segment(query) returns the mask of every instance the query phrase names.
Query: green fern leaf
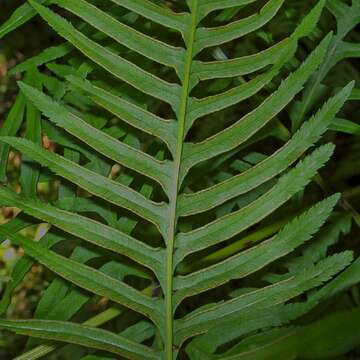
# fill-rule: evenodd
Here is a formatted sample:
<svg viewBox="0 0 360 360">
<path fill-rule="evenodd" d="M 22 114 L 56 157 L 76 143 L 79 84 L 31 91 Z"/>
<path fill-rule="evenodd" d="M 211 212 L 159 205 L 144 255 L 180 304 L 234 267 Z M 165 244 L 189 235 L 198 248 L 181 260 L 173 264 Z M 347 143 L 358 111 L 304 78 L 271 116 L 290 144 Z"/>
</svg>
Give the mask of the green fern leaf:
<svg viewBox="0 0 360 360">
<path fill-rule="evenodd" d="M 14 67 L 12 74 L 26 72 L 25 81 L 19 82 L 20 93 L 0 133 L 0 177 L 6 180 L 6 165 L 10 147 L 22 154 L 22 187 L 18 192 L 7 185 L 0 185 L 0 205 L 16 207 L 21 211 L 17 218 L 0 227 L 0 236 L 23 248 L 25 256 L 14 268 L 13 283 L 8 285 L 0 305 L 0 313 L 5 314 L 13 291 L 36 261 L 55 274 L 30 320 L 0 320 L 0 328 L 48 342 L 41 344 L 30 340 L 27 351 L 17 359 L 37 359 L 68 344 L 77 345 L 81 359 L 107 359 L 100 350 L 131 359 L 177 359 L 188 354 L 190 359 L 222 359 L 253 358 L 245 350 L 252 346 L 258 359 L 283 354 L 291 356 L 299 351 L 294 334 L 302 334 L 317 355 L 314 343 L 305 333 L 312 328 L 323 348 L 328 344 L 318 331 L 326 324 L 333 326 L 333 317 L 302 327 L 293 327 L 289 340 L 281 339 L 285 326 L 312 310 L 320 303 L 357 282 L 358 261 L 353 262 L 353 252 L 345 251 L 326 256 L 326 251 L 339 235 L 321 242 L 315 235 L 328 220 L 340 198 L 337 194 L 290 212 L 293 198 L 304 192 L 331 157 L 335 147 L 329 142 L 309 151 L 335 123 L 334 119 L 348 98 L 357 97 L 353 81 L 331 96 L 306 119 L 313 93 L 333 63 L 350 56 L 358 56 L 358 46 L 343 41 L 346 34 L 359 20 L 356 16 L 346 20 L 348 9 L 357 9 L 357 1 L 351 7 L 332 0 L 327 5 L 338 21 L 338 34 L 326 34 L 307 56 L 298 61 L 299 43 L 314 33 L 326 1 L 319 1 L 287 37 L 251 54 L 227 59 L 225 47 L 267 28 L 284 10 L 285 0 L 267 0 L 261 8 L 252 0 L 189 0 L 172 6 L 184 10 L 176 12 L 160 2 L 144 0 L 111 0 L 106 8 L 101 1 L 72 0 L 28 1 L 0 29 L 0 38 L 37 14 L 66 42 L 50 48 Z M 37 186 L 43 181 L 56 184 L 58 190 L 55 201 L 42 201 Z M 45 222 L 47 229 L 38 242 L 18 233 L 23 228 Z M 104 297 L 110 305 L 104 312 L 89 318 L 85 305 Z M 129 318 L 116 333 L 99 327 L 126 314 Z M 286 143 L 267 154 L 258 144 L 273 137 Z M 286 128 L 283 115 L 290 106 L 293 135 Z M 56 144 L 47 150 L 41 143 L 42 131 Z M 17 135 L 27 108 L 25 139 Z M 252 336 L 253 332 L 271 328 L 258 336 Z M 277 339 L 280 345 L 274 347 L 270 339 Z M 245 16 L 239 18 L 236 14 L 244 9 Z M 55 12 L 52 4 L 66 12 Z M 230 291 L 235 280 L 238 291 Z M 247 248 L 249 238 L 257 241 Z M 45 64 L 46 74 L 39 71 Z M 214 294 L 207 302 L 206 294 Z M 302 104 L 301 112 L 293 113 Z"/>
</svg>

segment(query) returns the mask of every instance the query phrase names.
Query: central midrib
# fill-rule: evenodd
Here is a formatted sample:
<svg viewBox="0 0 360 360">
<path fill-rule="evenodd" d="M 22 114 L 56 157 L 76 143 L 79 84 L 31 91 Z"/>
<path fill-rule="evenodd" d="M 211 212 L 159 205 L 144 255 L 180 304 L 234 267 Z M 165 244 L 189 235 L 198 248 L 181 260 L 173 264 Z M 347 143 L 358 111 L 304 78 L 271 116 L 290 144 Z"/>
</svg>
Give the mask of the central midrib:
<svg viewBox="0 0 360 360">
<path fill-rule="evenodd" d="M 185 127 L 187 112 L 187 104 L 190 86 L 190 79 L 193 54 L 193 50 L 197 21 L 197 14 L 198 0 L 193 0 L 192 3 L 190 28 L 185 57 L 184 75 L 183 78 L 181 95 L 178 114 L 178 121 L 177 140 L 173 171 L 173 175 L 169 197 L 169 226 L 166 255 L 166 283 L 165 294 L 166 318 L 165 322 L 166 326 L 165 332 L 166 336 L 165 343 L 165 356 L 166 360 L 172 360 L 174 348 L 173 339 L 173 320 L 174 316 L 173 301 L 173 278 L 174 274 L 173 267 L 173 260 L 174 246 L 177 228 L 177 203 L 179 187 L 180 169 L 181 165 Z"/>
</svg>

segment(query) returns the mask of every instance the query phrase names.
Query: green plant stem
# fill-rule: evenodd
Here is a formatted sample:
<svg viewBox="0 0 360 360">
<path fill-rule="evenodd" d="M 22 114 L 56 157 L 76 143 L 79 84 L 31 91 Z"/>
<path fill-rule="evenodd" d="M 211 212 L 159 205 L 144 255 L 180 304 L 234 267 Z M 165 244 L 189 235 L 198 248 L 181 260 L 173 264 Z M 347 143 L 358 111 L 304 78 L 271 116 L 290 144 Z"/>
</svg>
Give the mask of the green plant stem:
<svg viewBox="0 0 360 360">
<path fill-rule="evenodd" d="M 165 305 L 166 311 L 165 348 L 165 356 L 166 360 L 172 360 L 175 349 L 173 331 L 173 319 L 174 315 L 173 300 L 173 284 L 174 268 L 173 261 L 174 249 L 177 227 L 177 201 L 180 185 L 180 175 L 184 136 L 185 136 L 185 127 L 187 112 L 187 104 L 190 87 L 190 79 L 194 44 L 197 21 L 197 12 L 198 0 L 192 2 L 190 30 L 185 57 L 184 75 L 182 83 L 182 89 L 178 114 L 178 119 L 177 140 L 173 175 L 171 193 L 169 197 L 170 203 L 169 229 L 167 245 L 166 264 Z"/>
</svg>

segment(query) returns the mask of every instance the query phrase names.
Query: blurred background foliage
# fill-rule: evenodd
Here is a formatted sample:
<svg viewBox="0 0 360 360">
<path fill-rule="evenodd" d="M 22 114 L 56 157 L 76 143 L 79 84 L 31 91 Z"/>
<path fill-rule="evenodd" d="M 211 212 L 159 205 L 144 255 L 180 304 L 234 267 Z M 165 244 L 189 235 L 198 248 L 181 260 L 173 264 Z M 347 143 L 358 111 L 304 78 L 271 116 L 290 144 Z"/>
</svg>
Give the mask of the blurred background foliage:
<svg viewBox="0 0 360 360">
<path fill-rule="evenodd" d="M 347 31 L 341 28 L 347 26 L 335 20 L 330 4 L 324 12 L 317 28 L 310 38 L 303 41 L 295 59 L 288 66 L 287 71 L 291 71 L 307 56 L 319 41 L 330 31 L 334 31 L 338 35 L 338 43 L 333 43 L 334 51 L 322 66 L 318 79 L 312 79 L 314 86 L 312 101 L 308 102 L 305 95 L 297 97 L 291 106 L 276 121 L 271 123 L 272 137 L 260 143 L 250 144 L 246 152 L 249 156 L 235 156 L 213 165 L 223 169 L 215 179 L 209 170 L 205 177 L 200 169 L 199 174 L 202 178 L 202 187 L 227 178 L 231 172 L 241 171 L 261 160 L 264 154 L 269 154 L 285 142 L 311 112 L 313 106 L 323 101 L 329 93 L 333 93 L 340 87 L 352 80 L 356 81 L 355 88 L 360 89 L 360 46 L 342 51 L 339 44 L 344 41 L 360 45 L 360 29 L 358 25 Z M 356 258 L 359 254 L 360 227 L 360 94 L 356 91 L 326 135 L 324 141 L 336 143 L 336 152 L 327 166 L 322 170 L 306 200 L 308 204 L 325 193 L 342 192 L 341 210 L 339 209 L 332 222 L 335 239 L 331 244 L 334 252 L 346 249 L 354 250 Z M 39 18 L 35 17 L 0 41 L 0 125 L 4 122 L 18 92 L 16 82 L 22 75 L 9 75 L 9 69 L 49 47 L 61 43 L 61 39 Z M 285 38 L 317 1 L 288 0 L 277 17 L 263 29 L 252 34 L 240 42 L 234 42 L 230 45 L 215 49 L 207 55 L 217 59 L 228 57 L 237 57 L 258 52 Z M 7 309 L 7 316 L 11 318 L 28 318 L 33 314 L 41 295 L 52 279 L 52 275 L 36 264 L 13 294 L 11 306 Z M 269 236 L 266 231 L 271 225 L 275 225 L 277 231 L 289 217 L 298 212 L 297 206 L 303 200 L 300 194 L 296 203 L 296 199 L 264 222 L 258 237 L 246 239 L 240 246 L 244 248 Z M 22 254 L 21 249 L 14 248 L 6 241 L 0 248 L 0 293 L 9 280 L 12 268 Z M 196 127 L 191 136 L 198 139 L 206 137 L 228 123 L 237 119 L 240 108 L 232 109 L 228 112 L 211 115 L 206 121 L 207 127 Z M 23 338 L 0 333 L 0 359 L 12 359 L 19 348 L 23 348 Z M 327 311 L 360 305 L 360 286 L 355 286 L 328 305 Z M 21 159 L 17 153 L 11 151 L 8 166 L 8 180 L 14 188 L 19 187 L 20 179 Z M 0 0 L 0 24 L 4 23 L 24 0 Z M 225 79 L 213 82 L 206 90 L 211 95 L 245 80 L 240 77 L 235 80 Z M 162 37 L 161 27 L 157 26 L 150 27 L 139 19 L 127 14 L 127 21 L 156 37 Z M 52 199 L 57 192 L 59 183 L 43 181 L 38 184 L 39 195 L 47 199 Z M 97 299 L 87 307 L 87 318 L 106 306 L 106 299 Z M 150 108 L 156 107 L 157 103 L 148 103 L 135 92 L 125 87 L 122 91 L 133 99 Z M 218 24 L 226 23 L 240 8 L 232 8 L 217 15 Z M 0 222 L 3 223 L 14 217 L 18 210 L 10 208 L 2 208 L 0 215 Z M 67 347 L 64 351 L 47 358 L 65 359 L 76 358 L 71 347 Z M 43 226 L 26 228 L 26 235 L 40 238 L 46 230 Z M 185 8 L 182 1 L 156 1 L 160 4 L 168 5 L 177 11 Z M 226 206 L 243 206 L 249 199 L 237 199 L 237 204 L 226 204 Z M 360 351 L 355 350 L 347 358 L 360 359 Z M 82 104 L 80 99 L 72 100 L 78 108 L 87 107 L 86 103 Z M 44 133 L 43 142 L 47 147 L 54 146 Z M 169 116 L 167 108 L 156 110 L 165 117 Z M 42 65 L 39 69 L 46 74 L 50 70 Z M 247 108 L 255 105 L 250 102 L 243 105 Z M 105 1 L 98 0 L 92 2 L 101 5 Z M 220 207 L 218 216 L 227 209 Z M 160 74 L 164 77 L 170 77 L 174 74 Z M 175 38 L 170 40 L 174 43 L 179 40 Z M 188 184 L 193 190 L 196 185 Z M 350 6 L 351 1 L 343 1 Z M 151 66 L 145 62 L 142 66 Z M 117 326 L 116 321 L 112 326 Z"/>
<path fill-rule="evenodd" d="M 4 120 L 15 100 L 18 89 L 16 83 L 18 76 L 10 76 L 7 71 L 25 59 L 38 53 L 40 49 L 53 45 L 60 41 L 42 21 L 35 19 L 13 32 L 10 37 L 0 40 L 0 122 L 2 127 Z M 10 316 L 16 318 L 26 318 L 31 316 L 39 300 L 40 294 L 48 284 L 43 272 L 43 268 L 39 265 L 34 265 L 22 284 L 16 290 L 8 310 Z M 3 293 L 5 284 L 10 280 L 10 275 L 16 262 L 23 254 L 22 250 L 12 246 L 8 241 L 0 245 L 0 293 Z M 0 332 L 0 359 L 12 359 L 17 351 L 19 340 L 9 334 Z M 9 157 L 8 170 L 8 178 L 15 186 L 19 186 L 21 158 L 17 153 L 11 152 Z M 24 4 L 24 0 L 0 0 L 0 24 L 4 23 L 19 5 Z M 0 223 L 4 223 L 15 216 L 16 209 L 2 207 L 0 215 Z M 25 235 L 35 236 L 42 229 L 35 228 L 26 230 Z M 43 195 L 47 197 L 48 189 L 42 188 Z"/>
</svg>

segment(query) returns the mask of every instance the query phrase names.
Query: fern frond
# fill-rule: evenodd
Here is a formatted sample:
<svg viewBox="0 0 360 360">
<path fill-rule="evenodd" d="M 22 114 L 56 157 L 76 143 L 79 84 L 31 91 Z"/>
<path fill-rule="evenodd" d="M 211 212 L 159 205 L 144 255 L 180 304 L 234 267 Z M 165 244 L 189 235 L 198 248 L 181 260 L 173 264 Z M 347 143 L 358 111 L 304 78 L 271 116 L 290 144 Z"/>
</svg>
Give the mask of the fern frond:
<svg viewBox="0 0 360 360">
<path fill-rule="evenodd" d="M 22 177 L 19 192 L 0 185 L 0 204 L 20 209 L 20 216 L 0 227 L 0 239 L 9 239 L 24 249 L 25 257 L 14 268 L 14 282 L 8 285 L 0 307 L 2 315 L 6 310 L 12 293 L 36 260 L 55 275 L 34 312 L 34 319 L 25 321 L 0 320 L 0 328 L 32 337 L 54 341 L 41 345 L 30 341 L 28 348 L 36 346 L 22 357 L 42 357 L 68 343 L 93 349 L 82 354 L 83 359 L 97 359 L 98 349 L 132 359 L 175 359 L 186 350 L 191 359 L 242 358 L 242 338 L 255 331 L 282 326 L 298 318 L 326 299 L 358 281 L 354 273 L 358 266 L 350 250 L 325 256 L 330 240 L 324 244 L 315 236 L 331 215 L 340 197 L 336 195 L 310 201 L 294 211 L 295 198 L 306 189 L 334 152 L 334 144 L 328 143 L 308 152 L 321 139 L 348 98 L 356 95 L 351 82 L 314 110 L 314 115 L 304 121 L 314 82 L 322 72 L 335 43 L 341 41 L 341 46 L 333 57 L 334 61 L 359 53 L 357 47 L 329 32 L 305 57 L 298 44 L 313 34 L 326 2 L 320 0 L 286 38 L 278 39 L 261 51 L 228 57 L 223 46 L 267 28 L 284 11 L 285 0 L 267 0 L 260 10 L 254 0 L 193 0 L 165 5 L 146 0 L 111 0 L 106 9 L 100 2 L 65 0 L 40 1 L 28 0 L 0 30 L 0 37 L 37 14 L 66 42 L 47 49 L 12 69 L 12 73 L 25 72 L 25 80 L 19 83 L 20 92 L 0 134 L 1 181 L 6 179 L 5 167 L 10 147 L 22 154 Z M 299 103 L 300 95 L 306 105 L 296 121 L 299 125 L 292 135 L 286 126 L 286 109 Z M 99 297 L 107 298 L 110 307 L 94 318 L 89 318 L 84 306 Z M 57 193 L 54 201 L 40 201 L 38 191 L 40 181 L 56 184 Z M 47 225 L 39 241 L 34 241 L 18 231 L 40 222 Z M 117 333 L 98 328 L 113 319 L 129 314 L 131 318 Z M 266 152 L 257 144 L 272 137 L 285 144 Z M 337 18 L 345 16 L 344 5 L 332 0 L 328 6 Z M 46 150 L 41 144 L 42 131 L 54 144 Z M 233 280 L 239 281 L 242 292 L 229 292 Z M 25 139 L 16 136 L 23 122 L 25 126 Z M 200 295 L 206 292 L 217 294 L 208 302 Z M 219 354 L 220 347 L 239 343 Z M 308 257 L 305 249 L 315 249 L 313 257 Z M 52 5 L 67 11 L 56 13 Z M 236 14 L 243 9 L 245 15 L 240 19 Z M 306 301 L 296 302 L 303 293 Z M 46 74 L 38 71 L 45 64 Z M 334 276 L 349 266 L 338 278 Z"/>
</svg>

